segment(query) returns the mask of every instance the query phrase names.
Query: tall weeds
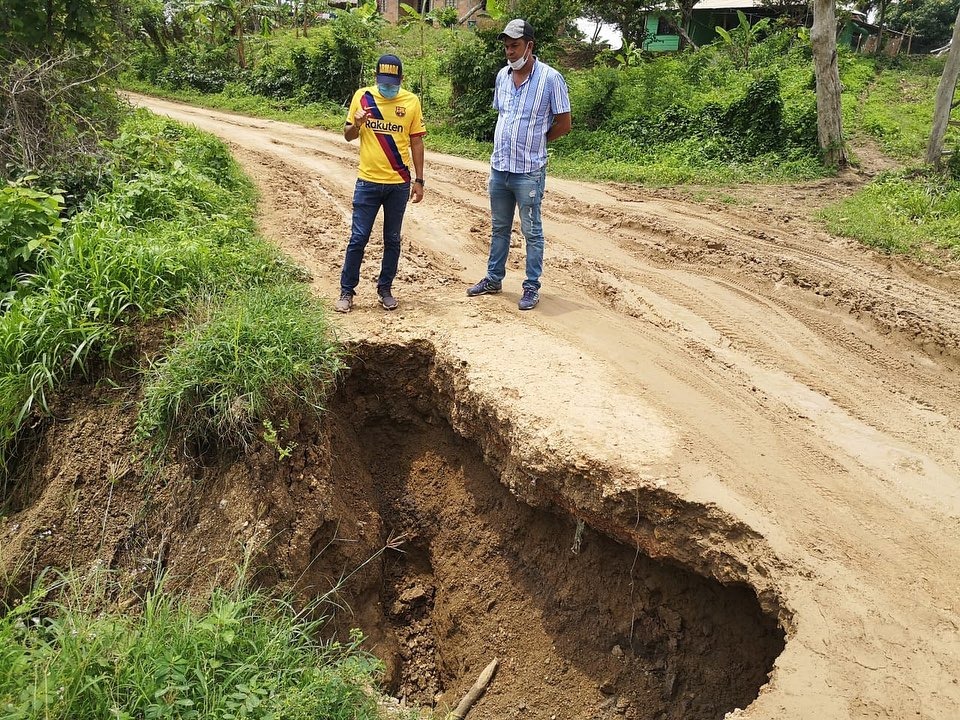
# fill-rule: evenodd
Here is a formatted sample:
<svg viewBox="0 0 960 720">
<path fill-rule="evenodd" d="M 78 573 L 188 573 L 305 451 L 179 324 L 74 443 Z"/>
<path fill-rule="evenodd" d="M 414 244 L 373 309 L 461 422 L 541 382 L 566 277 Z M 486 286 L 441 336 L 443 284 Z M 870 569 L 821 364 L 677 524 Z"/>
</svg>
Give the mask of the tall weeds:
<svg viewBox="0 0 960 720">
<path fill-rule="evenodd" d="M 76 373 L 85 373 L 93 361 L 112 361 L 131 338 L 130 327 L 165 314 L 182 313 L 200 297 L 211 299 L 213 304 L 231 306 L 230 293 L 273 287 L 271 300 L 248 312 L 248 324 L 255 327 L 260 320 L 249 316 L 282 297 L 288 318 L 304 317 L 312 324 L 272 339 L 271 351 L 277 356 L 301 357 L 301 364 L 289 363 L 290 377 L 278 387 L 267 373 L 219 389 L 215 399 L 206 404 L 193 393 L 190 405 L 206 417 L 211 406 L 246 407 L 251 418 L 263 404 L 245 404 L 255 382 L 267 384 L 273 401 L 280 398 L 279 387 L 289 394 L 289 401 L 313 396 L 314 389 L 304 389 L 316 380 L 321 387 L 339 367 L 327 335 L 322 309 L 290 285 L 295 274 L 274 249 L 256 236 L 252 219 L 252 191 L 222 144 L 207 135 L 142 113 L 129 118 L 110 147 L 112 187 L 90 199 L 40 255 L 35 274 L 20 276 L 0 318 L 0 470 L 7 471 L 10 451 L 24 422 L 34 414 L 48 412 L 50 394 Z M 142 426 L 164 437 L 168 429 L 157 424 L 168 418 L 197 432 L 204 422 L 186 419 L 181 411 L 162 415 L 157 408 L 177 405 L 177 400 L 162 401 L 159 388 L 150 393 L 149 416 Z M 242 440 L 248 424 L 215 422 L 208 429 L 238 432 L 227 442 Z M 235 390 L 243 394 L 237 402 L 229 401 L 223 393 Z M 157 366 L 172 374 L 178 361 L 172 360 Z M 302 351 L 317 352 L 316 361 L 303 359 Z M 252 345 L 242 351 L 262 356 Z M 242 375 L 252 368 L 241 366 L 234 371 Z M 269 317 L 267 327 L 276 326 L 277 317 Z"/>
<path fill-rule="evenodd" d="M 325 619 L 315 619 L 317 607 L 297 612 L 290 604 L 242 588 L 216 591 L 204 610 L 197 611 L 160 589 L 148 595 L 135 615 L 119 611 L 109 601 L 109 574 L 101 571 L 86 578 L 71 577 L 40 586 L 13 607 L 0 607 L 0 715 L 9 720 L 56 718 L 74 720 L 170 718 L 202 720 L 252 718 L 284 720 L 363 720 L 377 718 L 373 701 L 367 691 L 379 677 L 380 662 L 360 650 L 358 633 L 347 643 L 319 640 Z"/>
</svg>

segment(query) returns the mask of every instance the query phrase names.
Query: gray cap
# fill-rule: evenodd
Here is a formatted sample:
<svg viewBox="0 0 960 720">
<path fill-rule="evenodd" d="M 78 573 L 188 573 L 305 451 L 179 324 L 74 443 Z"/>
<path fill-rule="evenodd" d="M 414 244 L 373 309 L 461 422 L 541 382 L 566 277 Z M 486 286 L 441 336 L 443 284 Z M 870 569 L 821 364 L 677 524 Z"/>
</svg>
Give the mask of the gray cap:
<svg viewBox="0 0 960 720">
<path fill-rule="evenodd" d="M 501 33 L 497 35 L 498 40 L 502 40 L 506 38 L 518 39 L 524 37 L 534 40 L 534 29 L 528 22 L 522 19 L 514 19 L 509 22 Z"/>
</svg>

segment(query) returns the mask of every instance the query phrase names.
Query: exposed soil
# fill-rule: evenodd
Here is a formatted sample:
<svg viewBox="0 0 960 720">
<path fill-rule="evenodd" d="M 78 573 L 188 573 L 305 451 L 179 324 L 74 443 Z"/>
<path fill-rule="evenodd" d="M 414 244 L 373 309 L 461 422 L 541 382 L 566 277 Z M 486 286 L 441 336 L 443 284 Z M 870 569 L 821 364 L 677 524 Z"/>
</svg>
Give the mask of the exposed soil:
<svg viewBox="0 0 960 720">
<path fill-rule="evenodd" d="M 267 446 L 243 458 L 226 453 L 166 467 L 149 485 L 126 459 L 134 392 L 91 386 L 61 398 L 56 420 L 38 426 L 12 501 L 18 511 L 0 521 L 0 560 L 23 570 L 101 561 L 146 584 L 158 562 L 184 587 L 198 592 L 227 581 L 248 548 L 263 584 L 293 587 L 304 599 L 329 592 L 340 576 L 372 557 L 338 593 L 354 614 L 337 614 L 341 627 L 361 626 L 387 664 L 391 692 L 422 705 L 452 706 L 493 656 L 503 664 L 470 718 L 720 718 L 944 718 L 960 718 L 960 309 L 957 267 L 925 268 L 826 234 L 811 220 L 812 210 L 860 185 L 862 173 L 796 186 L 674 191 L 549 179 L 544 209 L 547 253 L 541 304 L 531 313 L 517 310 L 524 255 L 518 234 L 503 295 L 467 299 L 463 290 L 484 275 L 488 237 L 485 164 L 427 153 L 427 198 L 407 211 L 396 313 L 378 308 L 373 285 L 380 249 L 372 241 L 355 310 L 339 324 L 357 359 L 323 424 L 295 417 L 279 442 L 298 444 L 284 462 Z M 331 133 L 146 100 L 151 107 L 222 136 L 261 189 L 263 232 L 312 273 L 317 292 L 335 298 L 349 222 L 357 149 Z M 399 535 L 402 545 L 374 554 Z"/>
</svg>

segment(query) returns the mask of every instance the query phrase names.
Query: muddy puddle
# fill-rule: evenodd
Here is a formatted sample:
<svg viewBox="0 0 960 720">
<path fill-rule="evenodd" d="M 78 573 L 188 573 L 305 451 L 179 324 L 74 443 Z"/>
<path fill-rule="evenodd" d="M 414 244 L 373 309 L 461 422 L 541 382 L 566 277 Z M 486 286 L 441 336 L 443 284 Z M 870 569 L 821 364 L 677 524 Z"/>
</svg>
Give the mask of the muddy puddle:
<svg viewBox="0 0 960 720">
<path fill-rule="evenodd" d="M 744 585 L 727 586 L 674 565 L 652 560 L 639 549 L 616 541 L 555 506 L 532 507 L 511 494 L 488 464 L 489 447 L 504 441 L 491 426 L 476 443 L 453 431 L 440 409 L 457 399 L 439 397 L 428 348 L 365 348 L 331 404 L 331 484 L 349 497 L 349 512 L 315 532 L 312 543 L 317 554 L 300 579 L 301 588 L 328 588 L 360 560 L 358 545 L 380 554 L 344 583 L 339 595 L 348 612 L 337 614 L 342 631 L 358 625 L 369 638 L 369 648 L 387 664 L 387 690 L 409 705 L 452 708 L 492 658 L 500 659 L 498 673 L 470 717 L 694 719 L 716 718 L 755 699 L 785 641 L 775 617 L 764 613 L 752 589 Z"/>
</svg>

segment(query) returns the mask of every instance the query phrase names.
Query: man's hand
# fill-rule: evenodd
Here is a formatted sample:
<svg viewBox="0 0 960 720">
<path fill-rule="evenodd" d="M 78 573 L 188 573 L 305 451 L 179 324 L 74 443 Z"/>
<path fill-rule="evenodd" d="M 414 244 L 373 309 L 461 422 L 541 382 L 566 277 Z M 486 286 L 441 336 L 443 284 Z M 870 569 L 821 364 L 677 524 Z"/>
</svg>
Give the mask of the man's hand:
<svg viewBox="0 0 960 720">
<path fill-rule="evenodd" d="M 411 202 L 418 203 L 422 201 L 424 194 L 424 186 L 416 182 L 411 182 Z"/>
<path fill-rule="evenodd" d="M 344 137 L 348 142 L 359 137 L 361 129 L 366 121 L 373 113 L 361 107 L 356 112 L 354 116 L 354 123 L 345 125 L 344 132 Z"/>
</svg>

